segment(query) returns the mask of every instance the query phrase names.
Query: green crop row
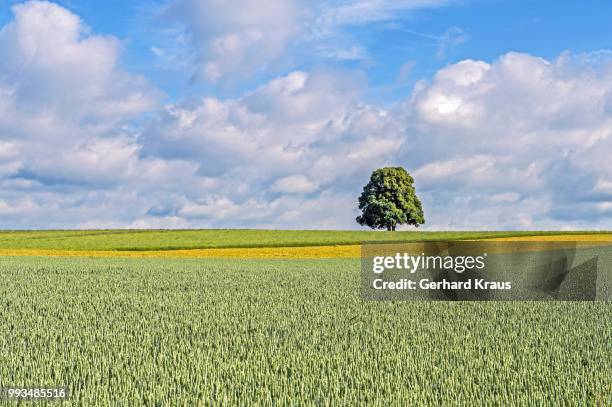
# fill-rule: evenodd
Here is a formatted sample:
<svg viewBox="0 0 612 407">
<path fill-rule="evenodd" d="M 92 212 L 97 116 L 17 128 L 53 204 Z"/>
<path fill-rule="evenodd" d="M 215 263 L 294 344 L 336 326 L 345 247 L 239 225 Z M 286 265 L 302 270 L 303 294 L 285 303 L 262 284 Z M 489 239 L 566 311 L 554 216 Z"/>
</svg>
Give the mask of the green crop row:
<svg viewBox="0 0 612 407">
<path fill-rule="evenodd" d="M 72 405 L 380 405 L 592 405 L 610 400 L 612 369 L 612 306 L 605 302 L 460 303 L 364 302 L 360 296 L 359 262 L 354 260 L 319 260 L 268 261 L 0 258 L 0 386 L 68 386 Z"/>
</svg>

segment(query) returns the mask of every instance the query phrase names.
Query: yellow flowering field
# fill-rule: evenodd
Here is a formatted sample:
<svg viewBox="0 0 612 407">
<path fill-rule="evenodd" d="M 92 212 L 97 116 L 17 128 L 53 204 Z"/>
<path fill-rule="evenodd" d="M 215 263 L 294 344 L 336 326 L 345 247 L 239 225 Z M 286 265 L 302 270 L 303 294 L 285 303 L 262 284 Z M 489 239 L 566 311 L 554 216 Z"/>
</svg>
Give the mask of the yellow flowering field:
<svg viewBox="0 0 612 407">
<path fill-rule="evenodd" d="M 277 258 L 298 259 L 321 258 L 348 258 L 360 256 L 360 245 L 342 245 L 339 246 L 279 247 L 249 248 L 194 249 L 182 250 L 122 251 L 86 250 L 61 250 L 39 249 L 0 249 L 0 256 L 26 256 L 79 257 L 114 257 L 151 258 L 251 258 L 272 259 Z"/>
</svg>

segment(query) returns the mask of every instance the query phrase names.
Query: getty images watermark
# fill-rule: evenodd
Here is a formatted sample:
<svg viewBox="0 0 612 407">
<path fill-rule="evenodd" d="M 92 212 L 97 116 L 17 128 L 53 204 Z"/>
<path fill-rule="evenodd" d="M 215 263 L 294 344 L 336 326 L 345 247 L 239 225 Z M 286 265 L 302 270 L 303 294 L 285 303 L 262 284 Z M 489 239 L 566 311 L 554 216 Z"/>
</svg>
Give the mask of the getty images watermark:
<svg viewBox="0 0 612 407">
<path fill-rule="evenodd" d="M 428 256 L 423 253 L 417 256 L 404 253 L 395 253 L 395 256 L 374 256 L 372 269 L 373 273 L 381 274 L 387 269 L 404 270 L 408 273 L 414 274 L 419 270 L 451 270 L 459 274 L 469 270 L 485 270 L 487 253 L 477 256 Z M 469 290 L 473 289 L 478 290 L 494 289 L 509 290 L 512 286 L 512 281 L 487 281 L 483 278 L 467 279 L 463 281 L 452 281 L 445 279 L 434 281 L 428 278 L 423 278 L 416 280 L 409 278 L 402 278 L 397 281 L 386 281 L 381 277 L 374 279 L 373 285 L 374 289 L 387 289 L 392 290 L 397 289 L 450 290 Z"/>
<path fill-rule="evenodd" d="M 362 244 L 362 291 L 365 298 L 369 300 L 539 300 L 565 300 L 582 301 L 609 300 L 612 286 L 612 245 L 593 242 L 522 242 L 500 241 L 463 241 L 455 242 L 375 243 Z"/>
</svg>

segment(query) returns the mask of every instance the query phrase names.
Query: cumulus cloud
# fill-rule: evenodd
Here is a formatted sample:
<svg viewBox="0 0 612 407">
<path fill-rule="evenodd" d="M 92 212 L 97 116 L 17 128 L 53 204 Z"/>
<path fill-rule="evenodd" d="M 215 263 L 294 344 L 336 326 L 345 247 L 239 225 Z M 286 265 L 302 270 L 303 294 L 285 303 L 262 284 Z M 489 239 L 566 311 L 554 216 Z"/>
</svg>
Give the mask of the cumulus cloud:
<svg viewBox="0 0 612 407">
<path fill-rule="evenodd" d="M 76 226 L 93 218 L 102 224 L 113 219 L 116 224 L 128 224 L 143 211 L 133 203 L 126 204 L 138 195 L 131 186 L 139 184 L 142 196 L 155 194 L 143 190 L 152 187 L 156 181 L 167 181 L 169 195 L 188 175 L 197 172 L 197 165 L 181 160 L 141 160 L 132 121 L 146 112 L 157 108 L 161 94 L 140 77 L 119 68 L 121 42 L 115 37 L 95 35 L 75 14 L 55 4 L 43 1 L 32 1 L 12 6 L 14 18 L 0 30 L 0 184 L 2 189 L 0 217 L 4 226 L 23 227 L 57 227 Z"/>
<path fill-rule="evenodd" d="M 79 18 L 60 6 L 44 1 L 34 1 L 13 6 L 14 20 L 2 28 L 0 35 L 0 77 L 2 81 L 2 91 L 16 109 L 22 109 L 34 114 L 41 111 L 59 113 L 70 112 L 73 120 L 88 121 L 103 119 L 111 123 L 116 119 L 137 115 L 153 106 L 156 96 L 142 78 L 131 75 L 116 68 L 121 44 L 115 37 L 92 35 Z"/>
<path fill-rule="evenodd" d="M 582 55 L 576 56 L 566 53 L 551 61 L 525 54 L 508 53 L 492 63 L 468 60 L 450 66 L 438 72 L 431 84 L 420 83 L 407 106 L 412 123 L 413 155 L 417 154 L 415 177 L 429 197 L 426 201 L 464 198 L 456 205 L 466 208 L 462 226 L 495 224 L 502 228 L 543 227 L 565 223 L 579 227 L 586 225 L 609 225 L 609 213 L 605 207 L 612 197 L 604 187 L 612 174 L 612 168 L 604 157 L 612 152 L 612 117 L 609 103 L 612 92 L 612 61 L 592 63 Z M 454 206 L 449 206 L 447 211 L 439 210 L 432 213 L 435 223 L 444 224 L 456 211 Z M 501 195 L 521 198 L 491 203 L 488 197 Z M 495 221 L 490 220 L 492 210 L 497 212 Z M 520 214 L 521 221 L 516 223 L 516 214 Z M 472 212 L 467 213 L 468 202 Z"/>
<path fill-rule="evenodd" d="M 154 107 L 159 94 L 146 84 L 144 79 L 130 74 L 118 68 L 119 41 L 115 38 L 92 35 L 78 17 L 60 6 L 46 2 L 34 1 L 13 6 L 14 19 L 0 30 L 0 133 L 3 145 L 17 163 L 14 173 L 33 178 L 38 176 L 50 178 L 89 176 L 93 172 L 116 170 L 125 165 L 137 147 L 130 142 L 128 131 L 121 126 L 127 121 Z"/>
<path fill-rule="evenodd" d="M 142 145 L 142 156 L 148 159 L 171 159 L 186 158 L 199 164 L 199 174 L 220 180 L 213 196 L 203 195 L 181 206 L 180 215 L 197 220 L 206 219 L 211 222 L 236 217 L 249 225 L 262 224 L 273 219 L 276 224 L 297 226 L 300 221 L 318 226 L 317 220 L 296 216 L 300 209 L 287 207 L 281 203 L 299 200 L 301 209 L 306 201 L 319 199 L 323 194 L 348 194 L 357 182 L 366 181 L 373 165 L 381 165 L 391 160 L 403 143 L 404 134 L 400 123 L 386 110 L 360 103 L 360 77 L 344 73 L 323 71 L 311 73 L 297 71 L 274 79 L 237 99 L 222 100 L 207 97 L 197 103 L 168 105 L 153 123 L 143 133 L 139 141 Z M 353 218 L 337 219 L 342 225 L 350 225 Z"/>
</svg>

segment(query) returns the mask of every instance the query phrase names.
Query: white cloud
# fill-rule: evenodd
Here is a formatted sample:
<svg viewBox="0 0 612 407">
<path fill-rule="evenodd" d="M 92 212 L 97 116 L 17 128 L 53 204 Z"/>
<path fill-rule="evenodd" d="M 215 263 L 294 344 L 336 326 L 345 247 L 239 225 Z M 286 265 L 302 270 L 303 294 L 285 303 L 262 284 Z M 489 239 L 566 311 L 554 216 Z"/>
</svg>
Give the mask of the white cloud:
<svg viewBox="0 0 612 407">
<path fill-rule="evenodd" d="M 317 184 L 312 181 L 307 177 L 303 175 L 299 174 L 281 178 L 275 181 L 271 186 L 271 190 L 276 192 L 292 194 L 290 193 L 306 194 L 314 192 L 317 188 Z"/>
<path fill-rule="evenodd" d="M 0 36 L 0 70 L 4 92 L 9 93 L 16 108 L 27 110 L 33 114 L 41 111 L 57 113 L 69 112 L 73 120 L 91 121 L 97 119 L 103 119 L 110 122 L 114 119 L 134 116 L 153 107 L 156 96 L 141 77 L 130 75 L 116 67 L 121 45 L 116 38 L 89 34 L 89 30 L 78 17 L 65 9 L 52 3 L 41 1 L 33 1 L 12 6 L 15 19 L 1 29 Z"/>
<path fill-rule="evenodd" d="M 351 0 L 347 1 L 336 1 L 328 2 L 324 5 L 323 10 L 317 20 L 317 24 L 320 29 L 332 29 L 339 26 L 348 25 L 360 25 L 375 22 L 394 20 L 398 18 L 398 13 L 413 11 L 426 8 L 432 8 L 447 5 L 453 2 L 452 0 Z"/>
<path fill-rule="evenodd" d="M 399 70 L 398 77 L 398 82 L 402 83 L 407 81 L 408 77 L 409 78 L 413 71 L 415 66 L 416 66 L 416 61 L 411 60 L 402 64 Z"/>
<path fill-rule="evenodd" d="M 366 178 L 371 163 L 383 163 L 392 153 L 390 146 L 401 146 L 401 131 L 384 110 L 359 104 L 362 77 L 345 72 L 295 72 L 276 78 L 237 99 L 202 98 L 198 103 L 172 103 L 156 114 L 142 133 L 132 120 L 155 108 L 158 93 L 143 80 L 118 67 L 120 43 L 116 38 L 92 35 L 79 18 L 62 7 L 46 2 L 28 2 L 14 7 L 15 18 L 0 31 L 2 62 L 0 72 L 0 158 L 1 218 L 4 227 L 87 227 L 162 226 L 166 227 L 205 226 L 264 226 L 273 224 L 300 227 L 305 213 L 311 214 L 310 227 L 333 225 L 339 211 L 317 217 L 313 202 L 323 203 L 322 196 L 336 196 L 356 176 Z M 48 43 L 54 46 L 53 64 L 47 64 Z M 40 92 L 34 91 L 29 82 L 37 82 Z M 25 69 L 17 72 L 17 60 Z M 147 103 L 131 103 L 139 98 Z M 313 198 L 300 196 L 317 193 Z M 376 144 L 377 136 L 385 141 Z"/>
<path fill-rule="evenodd" d="M 306 54 L 312 57 L 345 61 L 365 60 L 368 56 L 368 50 L 347 32 L 349 27 L 359 25 L 397 20 L 408 13 L 423 9 L 439 7 L 454 3 L 456 0 L 342 0 L 252 0 L 247 2 L 239 0 L 171 0 L 162 11 L 163 20 L 172 24 L 165 38 L 161 38 L 150 51 L 161 60 L 173 66 L 183 65 L 187 59 L 194 67 L 194 79 L 215 83 L 229 79 L 233 81 L 247 78 L 263 72 L 276 72 L 275 67 L 289 64 L 300 60 L 300 54 Z M 453 27 L 438 39 L 438 54 L 443 55 L 451 48 L 465 41 L 467 37 L 460 29 Z M 191 44 L 191 49 L 184 45 Z"/>
<path fill-rule="evenodd" d="M 436 57 L 440 59 L 444 58 L 452 49 L 466 42 L 469 38 L 462 28 L 452 26 L 444 34 L 437 39 L 437 44 Z"/>
<path fill-rule="evenodd" d="M 346 48 L 339 47 L 335 46 L 323 46 L 318 50 L 319 54 L 327 58 L 333 59 L 341 61 L 354 61 L 365 60 L 368 56 L 366 49 L 362 46 L 353 44 Z"/>
<path fill-rule="evenodd" d="M 236 0 L 175 0 L 169 5 L 164 14 L 173 21 L 184 27 L 195 48 L 195 60 L 199 67 L 197 76 L 211 82 L 215 82 L 228 75 L 245 75 L 265 69 L 270 62 L 281 55 L 286 49 L 288 45 L 302 30 L 302 21 L 306 16 L 307 8 L 297 0 L 276 1 L 272 0 L 252 0 L 247 2 Z M 157 54 L 163 51 L 157 48 Z"/>
<path fill-rule="evenodd" d="M 206 221 L 216 225 L 222 220 L 227 224 L 255 226 L 270 222 L 282 226 L 297 226 L 307 219 L 298 216 L 308 202 L 318 200 L 325 194 L 339 194 L 355 186 L 355 180 L 366 180 L 373 165 L 384 165 L 396 154 L 403 142 L 403 132 L 397 120 L 385 110 L 359 103 L 360 77 L 349 74 L 323 71 L 311 73 L 298 71 L 274 79 L 238 99 L 222 100 L 207 97 L 195 104 L 169 105 L 139 139 L 144 157 L 148 159 L 188 159 L 199 164 L 199 173 L 219 180 L 214 195 L 193 197 L 180 205 L 179 215 L 197 222 Z M 298 202 L 301 207 L 285 208 L 285 202 Z M 306 198 L 289 197 L 295 195 L 313 195 Z M 316 225 L 315 218 L 308 223 Z"/>
<path fill-rule="evenodd" d="M 473 216 L 467 218 L 472 225 L 498 225 L 505 228 L 542 227 L 560 224 L 577 227 L 610 224 L 609 214 L 600 206 L 612 198 L 606 187 L 612 173 L 612 168 L 604 157 L 612 153 L 612 110 L 606 107 L 612 91 L 612 61 L 594 64 L 587 58 L 566 53 L 551 61 L 525 54 L 509 53 L 490 64 L 480 61 L 464 61 L 439 71 L 431 84 L 420 83 L 406 108 L 412 121 L 413 143 L 405 143 L 413 147 L 412 156 L 421 152 L 414 178 L 427 195 L 425 208 L 435 205 L 434 224 L 445 224 L 444 219 L 457 219 L 454 213 L 471 208 Z M 453 201 L 446 211 L 432 200 Z M 496 221 L 491 219 L 493 211 L 498 213 Z M 497 197 L 493 203 L 487 196 Z M 499 200 L 499 196 L 514 198 Z M 514 219 L 520 213 L 520 221 Z"/>
<path fill-rule="evenodd" d="M 374 162 L 380 162 L 399 148 L 402 137 L 398 124 L 382 110 L 358 104 L 359 78 L 343 73 L 320 72 L 316 73 L 294 72 L 282 77 L 277 78 L 236 100 L 203 99 L 198 105 L 170 105 L 140 138 L 145 156 L 167 158 L 187 158 L 201 164 L 200 173 L 215 176 L 229 172 L 241 174 L 241 179 L 256 182 L 267 182 L 298 173 L 311 178 L 315 182 L 322 179 L 327 183 L 349 175 L 357 170 L 362 171 Z M 320 164 L 331 159 L 334 165 L 340 165 L 345 172 L 332 175 L 333 167 L 326 173 Z M 370 164 L 365 164 L 364 158 L 370 159 Z"/>
<path fill-rule="evenodd" d="M 14 18 L 0 30 L 0 181 L 2 208 L 0 216 L 5 227 L 68 227 L 97 223 L 102 224 L 126 225 L 146 213 L 148 200 L 156 195 L 155 184 L 162 183 L 160 190 L 169 196 L 179 189 L 185 189 L 188 183 L 206 184 L 201 177 L 195 176 L 198 165 L 180 160 L 141 159 L 132 120 L 157 107 L 160 94 L 142 78 L 119 68 L 121 44 L 117 38 L 92 34 L 79 17 L 64 8 L 50 2 L 32 1 L 12 6 Z"/>
<path fill-rule="evenodd" d="M 0 30 L 0 136 L 4 152 L 2 159 L 11 161 L 7 154 L 11 153 L 15 176 L 61 181 L 65 180 L 89 182 L 94 178 L 108 178 L 108 174 L 123 174 L 139 147 L 132 142 L 125 126 L 127 121 L 156 106 L 158 95 L 142 78 L 130 74 L 118 68 L 119 42 L 116 38 L 92 35 L 79 18 L 62 7 L 46 2 L 35 1 L 13 5 L 14 19 Z"/>
</svg>

